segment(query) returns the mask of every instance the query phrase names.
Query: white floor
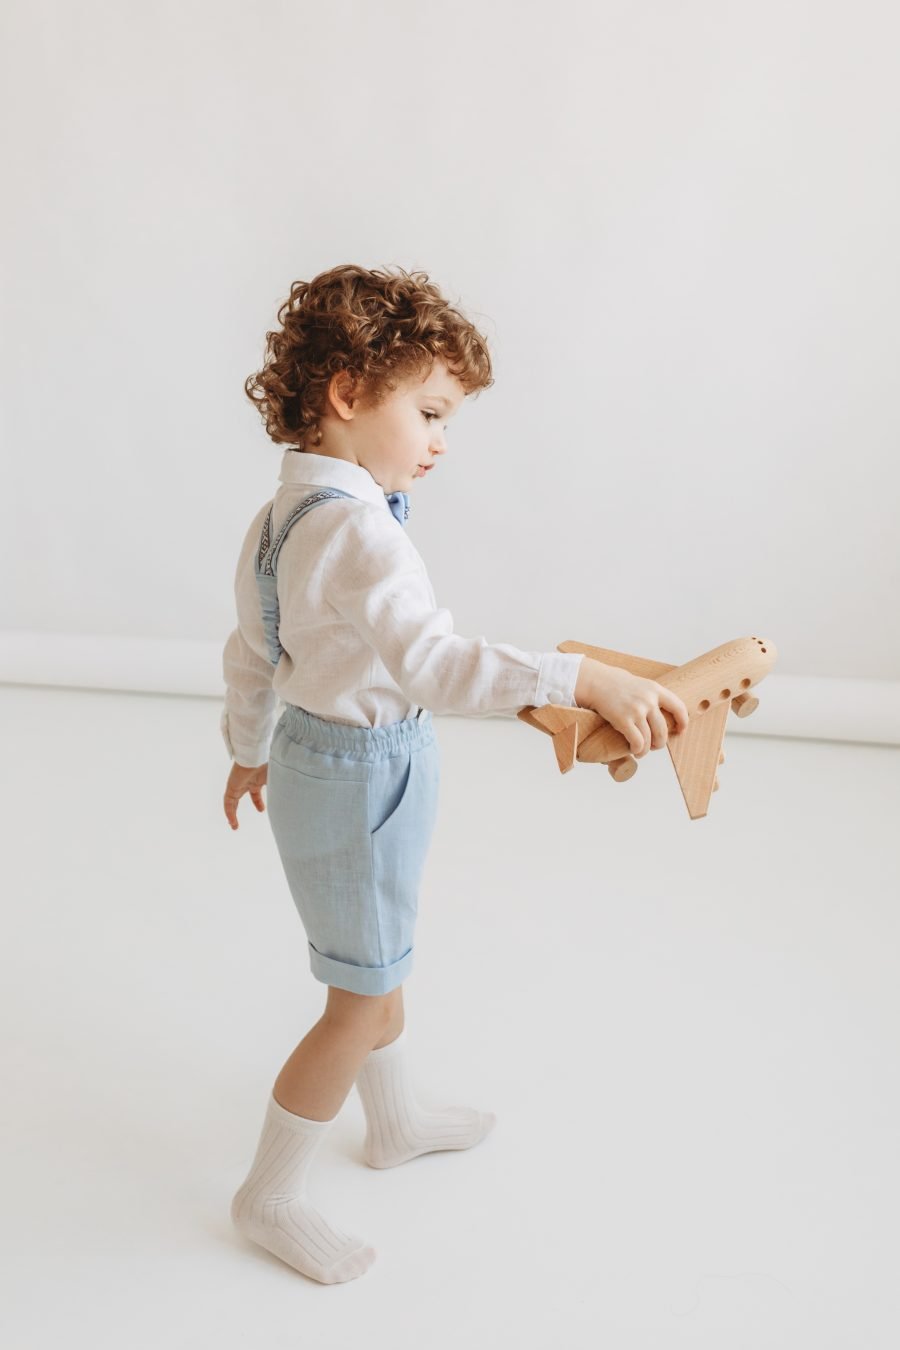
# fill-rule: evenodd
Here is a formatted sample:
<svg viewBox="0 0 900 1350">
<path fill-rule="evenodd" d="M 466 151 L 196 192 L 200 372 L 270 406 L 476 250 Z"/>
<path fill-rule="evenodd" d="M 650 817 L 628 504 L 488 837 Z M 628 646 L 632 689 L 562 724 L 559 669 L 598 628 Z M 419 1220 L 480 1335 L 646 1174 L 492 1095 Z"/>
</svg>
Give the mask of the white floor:
<svg viewBox="0 0 900 1350">
<path fill-rule="evenodd" d="M 650 755 L 626 785 L 588 764 L 560 776 L 547 738 L 515 720 L 436 718 L 443 759 L 441 810 L 421 895 L 415 970 L 404 987 L 410 1043 L 426 1100 L 474 1104 L 499 1114 L 493 1135 L 469 1152 L 434 1154 L 382 1173 L 362 1164 L 363 1110 L 353 1090 L 315 1165 L 310 1194 L 328 1218 L 373 1243 L 379 1258 L 360 1280 L 322 1287 L 245 1242 L 231 1227 L 227 1205 L 250 1164 L 274 1074 L 324 1006 L 266 819 L 244 798 L 239 831 L 229 830 L 220 806 L 228 767 L 214 700 L 7 686 L 0 688 L 3 729 L 4 1040 L 2 1338 L 14 1350 L 265 1347 L 568 1350 L 895 1350 L 900 1341 L 899 1081 L 900 752 L 888 748 L 732 735 L 707 819 L 690 822 L 665 750 Z"/>
</svg>

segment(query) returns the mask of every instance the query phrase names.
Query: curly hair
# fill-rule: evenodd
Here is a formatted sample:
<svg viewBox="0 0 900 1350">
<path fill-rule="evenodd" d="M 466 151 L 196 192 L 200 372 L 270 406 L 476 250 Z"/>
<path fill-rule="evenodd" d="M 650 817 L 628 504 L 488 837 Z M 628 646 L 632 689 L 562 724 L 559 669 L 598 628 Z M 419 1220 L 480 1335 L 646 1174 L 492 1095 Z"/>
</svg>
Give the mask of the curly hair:
<svg viewBox="0 0 900 1350">
<path fill-rule="evenodd" d="M 441 358 L 469 395 L 494 384 L 486 340 L 458 310 L 452 307 L 424 271 L 367 269 L 347 263 L 321 273 L 308 282 L 293 281 L 289 297 L 277 311 L 281 329 L 268 332 L 264 367 L 244 382 L 245 395 L 258 407 L 270 439 L 299 450 L 322 442 L 319 424 L 331 378 L 336 372 L 349 372 L 354 394 L 364 408 L 378 406 L 405 380 L 421 373 L 424 380 L 435 359 Z"/>
</svg>

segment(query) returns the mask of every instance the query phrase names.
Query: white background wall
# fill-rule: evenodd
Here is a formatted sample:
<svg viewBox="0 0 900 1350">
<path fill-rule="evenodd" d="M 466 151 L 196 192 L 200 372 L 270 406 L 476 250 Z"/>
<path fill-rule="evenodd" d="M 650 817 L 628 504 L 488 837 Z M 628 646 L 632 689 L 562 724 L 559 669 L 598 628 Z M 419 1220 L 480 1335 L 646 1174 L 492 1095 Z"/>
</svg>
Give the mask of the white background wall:
<svg viewBox="0 0 900 1350">
<path fill-rule="evenodd" d="M 234 621 L 231 585 L 239 544 L 253 512 L 275 492 L 281 455 L 243 391 L 290 284 L 340 262 L 424 269 L 488 336 L 497 384 L 460 410 L 439 472 L 415 485 L 409 531 L 459 632 L 546 650 L 569 637 L 680 663 L 735 636 L 761 633 L 777 642 L 780 676 L 900 680 L 897 381 L 900 100 L 895 66 L 900 19 L 893 4 L 698 0 L 615 3 L 233 3 L 6 3 L 2 18 L 3 234 L 1 625 L 9 644 L 37 630 L 60 668 L 75 635 L 197 642 L 208 655 L 208 692 L 218 692 L 218 653 Z"/>
</svg>

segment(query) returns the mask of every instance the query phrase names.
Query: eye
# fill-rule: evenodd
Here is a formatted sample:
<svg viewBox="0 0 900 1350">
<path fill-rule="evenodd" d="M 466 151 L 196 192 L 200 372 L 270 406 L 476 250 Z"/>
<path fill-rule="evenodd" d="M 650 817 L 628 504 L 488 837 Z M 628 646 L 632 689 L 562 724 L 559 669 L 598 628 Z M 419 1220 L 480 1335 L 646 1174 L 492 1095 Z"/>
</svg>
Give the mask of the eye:
<svg viewBox="0 0 900 1350">
<path fill-rule="evenodd" d="M 423 411 L 423 415 L 427 419 L 429 418 L 436 419 L 438 415 L 435 413 L 427 411 Z"/>
</svg>

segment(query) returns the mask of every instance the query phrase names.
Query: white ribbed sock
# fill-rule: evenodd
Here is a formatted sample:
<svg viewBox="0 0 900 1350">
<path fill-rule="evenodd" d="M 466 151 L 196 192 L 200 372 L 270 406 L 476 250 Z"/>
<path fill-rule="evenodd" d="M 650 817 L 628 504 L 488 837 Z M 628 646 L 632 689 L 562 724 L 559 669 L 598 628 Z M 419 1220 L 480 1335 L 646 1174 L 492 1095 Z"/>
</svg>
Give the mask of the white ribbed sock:
<svg viewBox="0 0 900 1350">
<path fill-rule="evenodd" d="M 369 1166 L 383 1168 L 394 1166 L 426 1152 L 469 1148 L 485 1137 L 495 1124 L 496 1115 L 465 1107 L 423 1108 L 417 1102 L 412 1089 L 406 1027 L 392 1043 L 369 1052 L 358 1074 L 356 1084 L 363 1106 L 367 1123 L 364 1157 Z"/>
<path fill-rule="evenodd" d="M 307 1198 L 307 1176 L 313 1156 L 333 1121 L 319 1121 L 298 1116 L 280 1105 L 272 1093 L 252 1168 L 231 1202 L 231 1218 L 239 1229 L 251 1239 L 302 1273 L 324 1283 L 344 1282 L 363 1274 L 374 1260 L 377 1252 L 358 1237 L 331 1226 Z"/>
</svg>

